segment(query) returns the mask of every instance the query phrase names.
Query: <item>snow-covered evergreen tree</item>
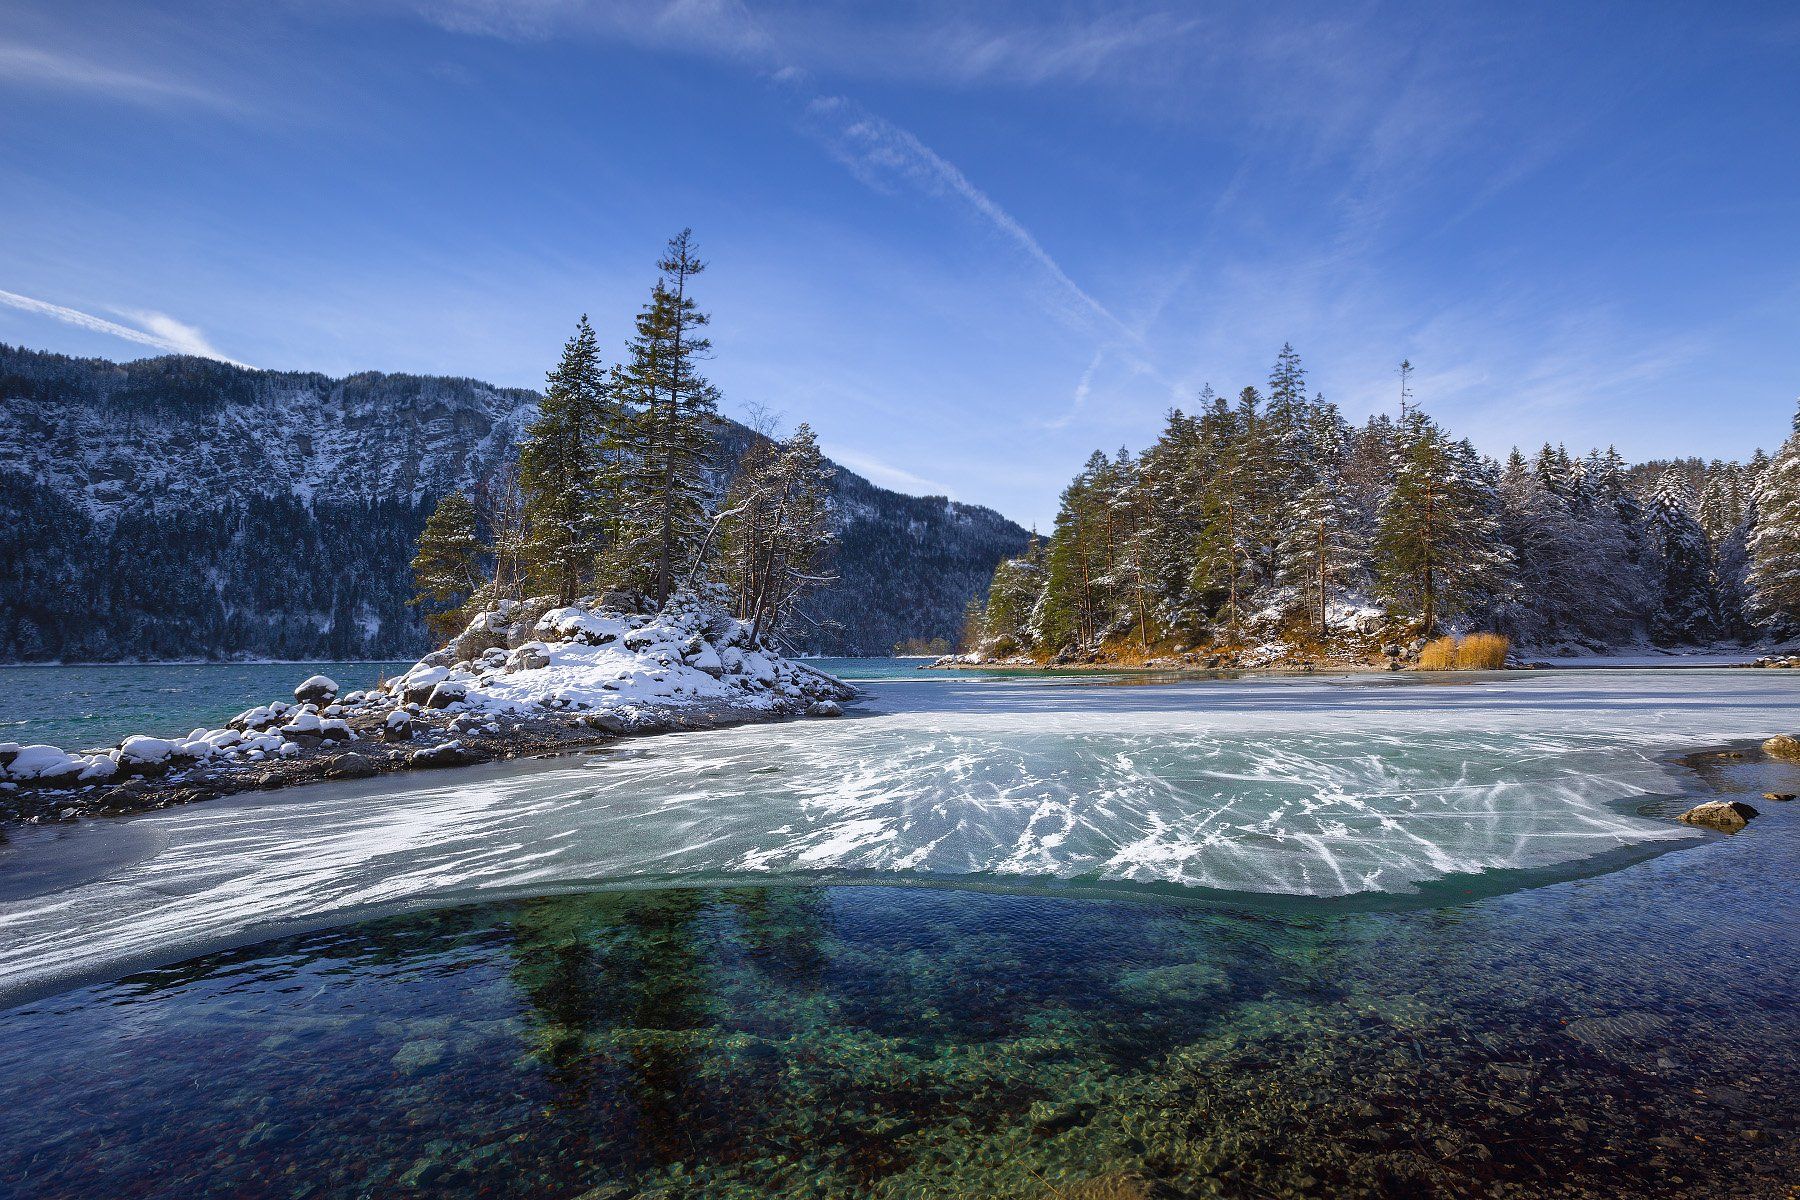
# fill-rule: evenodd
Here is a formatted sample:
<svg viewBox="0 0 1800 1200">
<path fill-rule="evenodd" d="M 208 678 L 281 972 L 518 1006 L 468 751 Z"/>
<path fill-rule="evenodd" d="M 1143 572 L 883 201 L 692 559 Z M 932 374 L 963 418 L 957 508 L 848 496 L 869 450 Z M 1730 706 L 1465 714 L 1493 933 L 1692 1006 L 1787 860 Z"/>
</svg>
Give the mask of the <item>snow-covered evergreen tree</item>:
<svg viewBox="0 0 1800 1200">
<path fill-rule="evenodd" d="M 1491 478 L 1468 442 L 1453 442 L 1415 405 L 1401 421 L 1394 484 L 1381 508 L 1376 543 L 1378 572 L 1384 595 L 1394 610 L 1417 616 L 1423 635 L 1434 636 L 1446 615 L 1479 610 L 1497 601 L 1505 592 L 1512 561 L 1510 551 L 1498 537 L 1498 503 Z"/>
<path fill-rule="evenodd" d="M 1706 535 L 1695 517 L 1693 495 L 1687 480 L 1677 471 L 1668 471 L 1659 479 L 1651 498 L 1648 515 L 1650 535 L 1658 557 L 1661 584 L 1659 608 L 1653 626 L 1653 635 L 1660 643 L 1701 643 L 1717 635 L 1717 615 L 1711 585 L 1712 572 L 1711 555 Z"/>
<path fill-rule="evenodd" d="M 1755 488 L 1754 531 L 1747 542 L 1750 564 L 1748 579 L 1756 612 L 1784 633 L 1800 627 L 1800 412 L 1796 413 L 1791 436 L 1762 472 Z"/>
</svg>

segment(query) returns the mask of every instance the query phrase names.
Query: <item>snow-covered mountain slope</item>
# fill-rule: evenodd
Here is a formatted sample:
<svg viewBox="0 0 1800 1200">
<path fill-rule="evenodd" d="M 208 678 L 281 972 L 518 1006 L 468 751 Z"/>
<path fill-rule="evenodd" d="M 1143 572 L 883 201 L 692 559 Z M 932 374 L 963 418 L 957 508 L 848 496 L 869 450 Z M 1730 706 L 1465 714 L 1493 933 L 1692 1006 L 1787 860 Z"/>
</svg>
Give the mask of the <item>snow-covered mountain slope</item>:
<svg viewBox="0 0 1800 1200">
<path fill-rule="evenodd" d="M 110 521 L 125 509 L 144 505 L 208 504 L 225 495 L 288 495 L 300 501 L 423 503 L 484 477 L 504 460 L 537 410 L 534 392 L 496 388 L 471 380 L 368 373 L 337 380 L 314 374 L 250 371 L 198 358 L 161 358 L 122 365 L 0 348 L 0 471 L 16 471 L 48 487 L 99 521 Z"/>
<path fill-rule="evenodd" d="M 170 356 L 121 364 L 0 346 L 0 582 L 0 660 L 260 657 L 414 657 L 427 641 L 414 611 L 406 606 L 412 541 L 439 495 L 486 478 L 511 455 L 536 410 L 537 394 L 463 379 L 366 373 L 337 380 L 311 373 L 254 371 L 203 359 Z M 995 561 L 1022 548 L 1026 532 L 989 509 L 892 493 L 840 468 L 835 505 L 842 544 L 836 567 L 841 582 L 812 601 L 800 648 L 829 653 L 883 653 L 901 638 L 953 636 L 968 598 L 982 589 Z M 721 461 L 733 460 L 750 432 L 729 422 L 721 432 Z"/>
</svg>

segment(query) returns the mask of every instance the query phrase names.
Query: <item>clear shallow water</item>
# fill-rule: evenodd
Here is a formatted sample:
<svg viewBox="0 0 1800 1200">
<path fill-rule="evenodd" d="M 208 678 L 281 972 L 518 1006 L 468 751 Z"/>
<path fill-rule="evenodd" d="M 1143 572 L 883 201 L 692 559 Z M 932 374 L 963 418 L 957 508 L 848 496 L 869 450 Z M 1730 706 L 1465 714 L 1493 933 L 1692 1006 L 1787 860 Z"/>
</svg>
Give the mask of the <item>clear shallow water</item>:
<svg viewBox="0 0 1800 1200">
<path fill-rule="evenodd" d="M 0 860 L 0 1128 L 0 1178 L 20 1197 L 483 1194 L 618 1200 L 627 1196 L 1782 1196 L 1794 1177 L 1800 1092 L 1800 807 L 1756 800 L 1760 790 L 1800 790 L 1800 769 L 1714 758 L 1697 774 L 1667 763 L 1675 751 L 1793 728 L 1800 683 L 1769 672 L 1523 674 L 1440 682 L 1374 677 L 1113 686 L 1089 676 L 990 680 L 882 667 L 850 718 L 649 739 L 589 757 L 220 801 L 117 821 L 18 830 Z M 1750 794 L 1765 815 L 1731 839 L 1669 821 L 1699 784 Z"/>
<path fill-rule="evenodd" d="M 72 750 L 112 745 L 130 734 L 177 735 L 201 726 L 214 727 L 246 708 L 275 699 L 291 699 L 293 686 L 314 673 L 326 673 L 348 689 L 368 686 L 410 663 L 330 663 L 302 664 L 190 664 L 61 666 L 49 667 L 0 666 L 0 741 L 49 744 Z"/>
<path fill-rule="evenodd" d="M 844 718 L 629 741 L 593 755 L 221 800 L 124 820 L 21 830 L 0 854 L 0 998 L 33 994 L 236 941 L 408 907 L 595 888 L 799 879 L 936 880 L 990 886 L 1116 892 L 1150 888 L 1309 897 L 1390 896 L 1449 886 L 1495 890 L 1538 878 L 1515 872 L 1578 872 L 1698 841 L 1703 835 L 1642 806 L 1690 786 L 1668 756 L 1698 746 L 1791 728 L 1799 685 L 1784 673 L 1738 672 L 1517 673 L 1438 684 L 1370 676 L 1111 686 L 1090 678 L 988 680 L 942 675 L 867 682 L 869 697 Z"/>
<path fill-rule="evenodd" d="M 0 1174 L 16 1197 L 476 1195 L 621 1200 L 625 1197 L 1312 1197 L 1783 1196 L 1799 1170 L 1800 1028 L 1796 815 L 1783 809 L 1740 833 L 1592 879 L 1389 913 L 1321 906 L 1285 911 L 875 887 L 685 888 L 514 901 L 395 917 L 214 954 L 0 1013 Z"/>
</svg>

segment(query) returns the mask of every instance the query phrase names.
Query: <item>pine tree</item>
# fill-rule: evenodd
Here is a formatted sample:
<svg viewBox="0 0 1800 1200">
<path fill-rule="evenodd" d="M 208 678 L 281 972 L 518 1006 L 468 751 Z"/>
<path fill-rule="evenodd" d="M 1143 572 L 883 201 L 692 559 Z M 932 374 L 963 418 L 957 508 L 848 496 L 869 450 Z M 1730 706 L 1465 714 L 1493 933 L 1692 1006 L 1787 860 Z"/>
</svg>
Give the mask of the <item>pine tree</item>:
<svg viewBox="0 0 1800 1200">
<path fill-rule="evenodd" d="M 412 569 L 417 593 L 410 603 L 424 609 L 427 626 L 439 640 L 458 632 L 462 607 L 482 586 L 481 562 L 483 550 L 477 536 L 476 511 L 466 495 L 459 490 L 446 493 L 427 520 L 419 539 Z"/>
<path fill-rule="evenodd" d="M 592 571 L 598 554 L 602 501 L 601 452 L 609 430 L 610 402 L 595 335 L 584 313 L 556 368 L 550 371 L 538 418 L 529 428 L 519 456 L 519 477 L 527 531 L 523 553 L 533 587 L 555 593 L 564 604 L 571 602 Z"/>
<path fill-rule="evenodd" d="M 621 392 L 632 411 L 625 436 L 621 542 L 613 571 L 626 586 L 645 591 L 660 608 L 682 577 L 697 574 L 709 529 L 706 512 L 711 493 L 707 478 L 719 394 L 700 374 L 697 365 L 710 351 L 710 341 L 700 332 L 711 319 L 699 309 L 690 291 L 691 280 L 705 270 L 688 229 L 672 238 L 658 266 L 661 273 L 649 301 L 639 313 L 619 380 Z"/>
<path fill-rule="evenodd" d="M 1751 597 L 1755 610 L 1783 633 L 1800 626 L 1800 412 L 1796 413 L 1792 435 L 1761 473 L 1755 488 L 1754 532 L 1749 539 Z"/>
</svg>

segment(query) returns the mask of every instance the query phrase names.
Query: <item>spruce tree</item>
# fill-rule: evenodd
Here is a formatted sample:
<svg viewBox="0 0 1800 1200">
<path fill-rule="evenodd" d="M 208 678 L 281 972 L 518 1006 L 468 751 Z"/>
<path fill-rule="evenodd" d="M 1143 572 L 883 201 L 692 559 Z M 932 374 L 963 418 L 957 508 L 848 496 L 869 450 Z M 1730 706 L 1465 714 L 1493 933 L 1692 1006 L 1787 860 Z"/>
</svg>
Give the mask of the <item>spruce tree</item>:
<svg viewBox="0 0 1800 1200">
<path fill-rule="evenodd" d="M 483 548 L 478 540 L 475 509 L 464 492 L 452 490 L 443 497 L 428 518 L 419 539 L 412 565 L 416 594 L 410 603 L 424 609 L 427 628 L 441 641 L 459 631 L 461 607 L 478 591 L 483 581 L 481 563 Z"/>
<path fill-rule="evenodd" d="M 594 332 L 584 313 L 556 368 L 549 372 L 538 419 L 530 426 L 519 456 L 519 482 L 524 498 L 524 515 L 527 533 L 522 551 L 533 588 L 551 592 L 567 605 L 592 573 L 598 553 L 602 505 L 601 452 L 608 431 L 609 399 Z"/>
<path fill-rule="evenodd" d="M 1400 446 L 1393 487 L 1381 509 L 1376 544 L 1379 578 L 1391 606 L 1418 614 L 1423 636 L 1433 636 L 1446 616 L 1479 608 L 1502 592 L 1512 555 L 1498 537 L 1498 500 L 1478 456 L 1467 442 L 1452 442 L 1417 406 L 1410 406 L 1400 428 Z"/>
<path fill-rule="evenodd" d="M 1300 482 L 1283 515 L 1282 565 L 1284 581 L 1296 588 L 1320 637 L 1329 636 L 1329 603 L 1338 589 L 1348 581 L 1365 554 L 1359 515 L 1345 486 L 1342 473 L 1344 439 L 1337 411 L 1320 403 L 1309 418 L 1307 478 Z"/>
<path fill-rule="evenodd" d="M 633 410 L 625 434 L 621 543 L 614 568 L 623 583 L 646 593 L 660 607 L 683 577 L 696 574 L 709 529 L 706 512 L 711 493 L 707 478 L 717 416 L 718 391 L 698 372 L 698 364 L 710 351 L 710 342 L 701 332 L 710 320 L 690 294 L 691 281 L 706 268 L 697 255 L 691 232 L 685 229 L 668 243 L 650 299 L 640 312 L 619 379 L 623 397 Z"/>
<path fill-rule="evenodd" d="M 1800 412 L 1796 413 L 1792 435 L 1761 473 L 1755 488 L 1754 531 L 1749 540 L 1751 597 L 1756 612 L 1783 633 L 1800 627 Z"/>
</svg>

